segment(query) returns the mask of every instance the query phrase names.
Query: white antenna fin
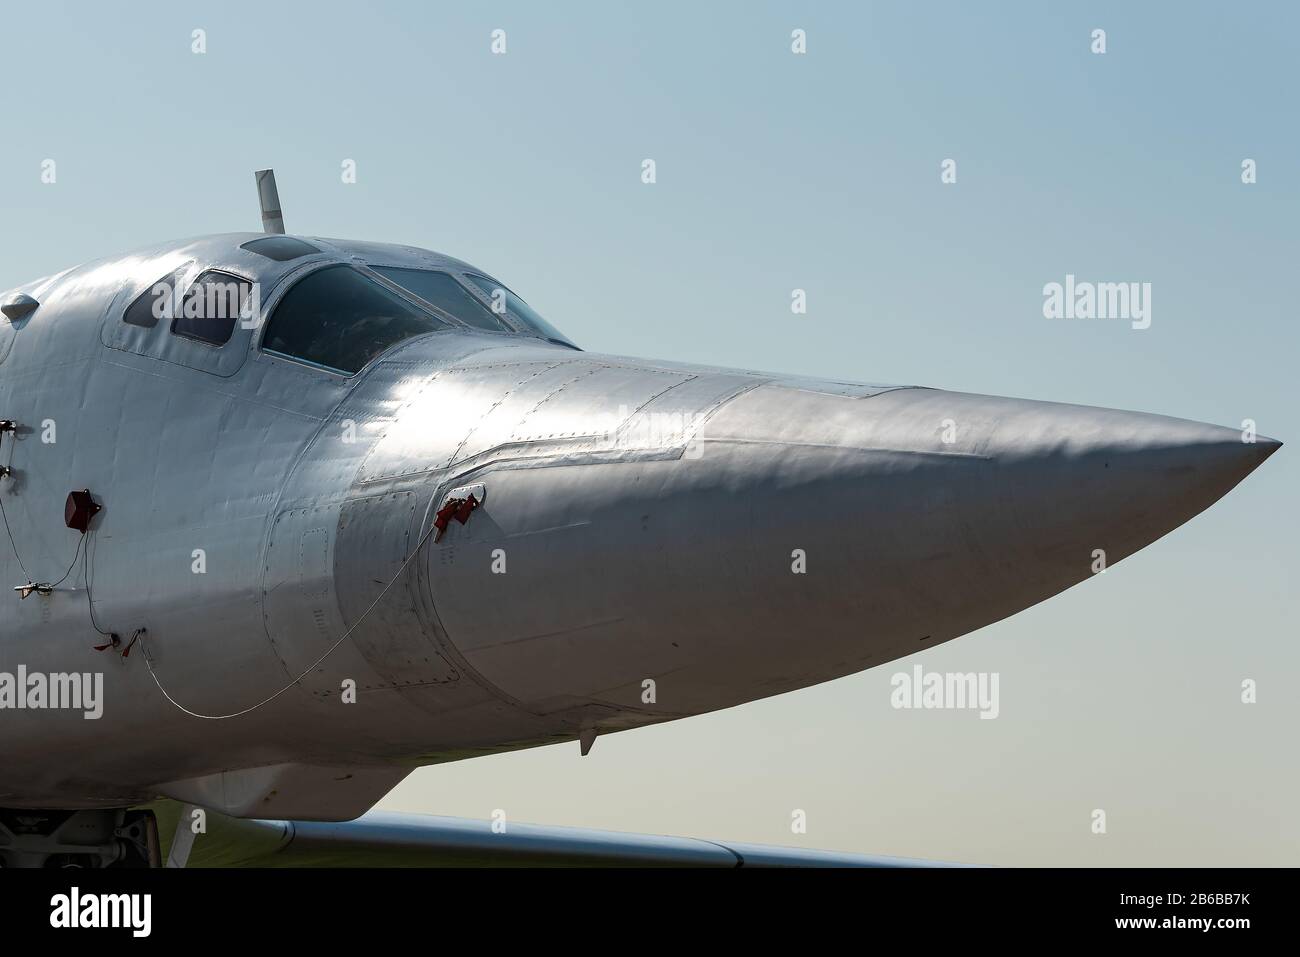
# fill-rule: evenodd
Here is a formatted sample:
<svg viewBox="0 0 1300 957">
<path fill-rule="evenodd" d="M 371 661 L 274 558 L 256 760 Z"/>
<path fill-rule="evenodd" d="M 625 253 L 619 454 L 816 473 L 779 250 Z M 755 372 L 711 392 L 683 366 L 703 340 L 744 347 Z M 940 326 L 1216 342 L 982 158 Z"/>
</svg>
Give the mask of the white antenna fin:
<svg viewBox="0 0 1300 957">
<path fill-rule="evenodd" d="M 255 171 L 261 210 L 261 215 L 264 232 L 272 234 L 285 234 L 284 222 L 273 168 Z"/>
</svg>

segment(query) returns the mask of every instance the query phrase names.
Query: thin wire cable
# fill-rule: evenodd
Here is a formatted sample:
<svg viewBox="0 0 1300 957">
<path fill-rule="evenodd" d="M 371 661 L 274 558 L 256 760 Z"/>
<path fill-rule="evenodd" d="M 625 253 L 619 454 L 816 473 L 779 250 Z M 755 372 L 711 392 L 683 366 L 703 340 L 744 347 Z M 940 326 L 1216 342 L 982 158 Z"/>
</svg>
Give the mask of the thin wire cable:
<svg viewBox="0 0 1300 957">
<path fill-rule="evenodd" d="M 36 583 L 22 561 L 21 557 L 11 530 L 4 504 L 4 496 L 0 494 L 0 515 L 3 519 L 3 523 L 14 555 L 21 570 L 29 582 Z M 68 578 L 75 566 L 82 547 L 82 540 L 86 536 L 80 535 L 73 559 L 62 577 L 57 581 L 49 584 L 48 587 L 53 588 L 61 584 Z"/>
<path fill-rule="evenodd" d="M 7 512 L 4 507 L 4 496 L 0 494 L 0 516 L 2 516 L 7 535 L 12 549 L 21 570 L 30 582 L 32 577 L 22 561 L 13 536 L 7 516 Z"/>
<path fill-rule="evenodd" d="M 74 556 L 70 564 L 62 577 L 57 581 L 50 584 L 49 588 L 55 588 L 62 584 L 69 576 L 76 564 L 81 551 L 85 536 L 85 534 L 79 535 L 77 547 L 74 551 Z"/>
<path fill-rule="evenodd" d="M 0 511 L 10 544 L 21 571 L 30 582 L 32 577 L 23 563 L 10 527 L 2 495 L 0 495 Z M 13 453 L 16 441 L 16 429 L 15 432 L 15 439 L 10 441 L 9 456 L 6 467 L 8 476 L 12 477 L 12 467 Z M 3 438 L 3 433 L 0 433 L 0 443 Z"/>
<path fill-rule="evenodd" d="M 148 646 L 147 633 L 141 633 L 141 647 L 148 671 L 162 695 L 179 710 L 193 717 L 206 720 L 224 720 L 242 716 L 261 708 L 293 687 L 310 673 L 349 637 L 374 609 L 403 574 L 410 563 L 420 552 L 436 526 L 430 525 L 408 557 L 403 562 L 396 574 L 356 621 L 317 659 L 296 678 L 276 692 L 248 708 L 228 714 L 212 715 L 197 713 L 183 706 L 172 697 L 162 685 L 154 669 Z"/>
<path fill-rule="evenodd" d="M 83 553 L 83 582 L 87 596 L 89 615 L 94 630 L 103 637 L 113 638 L 115 633 L 102 630 L 96 622 L 93 604 L 89 566 L 90 547 L 88 544 Z"/>
</svg>

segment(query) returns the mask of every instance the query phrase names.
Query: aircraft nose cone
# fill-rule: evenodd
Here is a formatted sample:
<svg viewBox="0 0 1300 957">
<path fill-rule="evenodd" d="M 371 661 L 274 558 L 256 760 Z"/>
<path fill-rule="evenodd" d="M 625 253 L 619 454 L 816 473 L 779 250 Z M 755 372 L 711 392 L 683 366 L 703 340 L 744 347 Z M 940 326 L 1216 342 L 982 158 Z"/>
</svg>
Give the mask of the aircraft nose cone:
<svg viewBox="0 0 1300 957">
<path fill-rule="evenodd" d="M 854 400 L 771 387 L 738 400 L 707 426 L 703 461 L 725 462 L 743 488 L 754 525 L 743 560 L 764 579 L 741 594 L 745 609 L 740 615 L 753 669 L 764 659 L 770 688 L 797 686 L 861 670 L 980 628 L 1035 604 L 1118 562 L 1182 524 L 1224 495 L 1281 445 L 1269 438 L 1246 441 L 1237 430 L 1156 415 L 910 388 Z M 801 556 L 806 568 L 793 570 L 791 556 Z"/>
<path fill-rule="evenodd" d="M 923 399 L 912 415 L 924 415 L 933 404 L 949 404 L 957 435 L 948 447 L 987 457 L 994 486 L 978 520 L 983 540 L 996 550 L 999 540 L 1021 560 L 1068 564 L 1068 557 L 1085 545 L 1104 550 L 1110 565 L 1173 530 L 1223 496 L 1281 446 L 1278 441 L 1204 423 L 1147 414 L 1055 404 L 940 393 Z"/>
<path fill-rule="evenodd" d="M 433 601 L 452 641 L 478 675 L 538 712 L 598 705 L 618 712 L 600 721 L 637 723 L 712 710 L 860 671 L 978 629 L 1056 594 L 1147 545 L 1216 501 L 1280 446 L 1269 438 L 1245 443 L 1235 430 L 1154 415 L 918 389 L 857 394 L 767 383 L 730 399 L 699 427 L 689 454 L 565 461 L 551 468 L 503 468 L 482 473 L 490 492 L 484 512 L 430 552 Z M 510 561 L 508 574 L 488 575 L 495 557 Z M 485 577 L 492 581 L 492 602 L 477 599 Z"/>
</svg>

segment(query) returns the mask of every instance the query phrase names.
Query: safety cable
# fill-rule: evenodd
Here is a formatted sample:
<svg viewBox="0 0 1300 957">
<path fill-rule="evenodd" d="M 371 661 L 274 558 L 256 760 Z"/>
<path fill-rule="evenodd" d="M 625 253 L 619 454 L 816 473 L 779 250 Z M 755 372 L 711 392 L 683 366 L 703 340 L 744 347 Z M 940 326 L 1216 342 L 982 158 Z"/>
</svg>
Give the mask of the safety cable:
<svg viewBox="0 0 1300 957">
<path fill-rule="evenodd" d="M 2 516 L 7 535 L 12 549 L 21 571 L 31 581 L 31 576 L 23 563 L 15 542 L 9 523 L 7 516 L 7 512 L 4 507 L 4 496 L 0 494 L 0 516 Z"/>
<path fill-rule="evenodd" d="M 264 706 L 300 682 L 346 640 L 374 609 L 403 574 L 410 563 L 420 552 L 436 526 L 430 525 L 407 558 L 403 562 L 394 576 L 356 621 L 318 658 L 297 677 L 279 690 L 248 708 L 228 714 L 212 715 L 198 713 L 185 707 L 175 700 L 162 685 L 154 668 L 152 657 L 149 652 L 148 640 L 143 629 L 139 630 L 142 652 L 150 675 L 165 699 L 182 712 L 196 718 L 208 720 L 224 720 L 243 716 Z"/>
<path fill-rule="evenodd" d="M 56 582 L 50 583 L 49 587 L 54 588 L 59 586 L 68 578 L 76 564 L 81 552 L 85 535 L 79 535 L 77 544 L 72 561 L 62 577 Z"/>
<path fill-rule="evenodd" d="M 87 595 L 89 615 L 92 626 L 96 632 L 102 636 L 110 638 L 111 642 L 118 637 L 115 633 L 102 630 L 97 623 L 94 613 L 90 574 L 90 547 L 88 544 L 83 553 L 83 584 Z M 109 647 L 105 645 L 100 647 Z"/>
<path fill-rule="evenodd" d="M 0 493 L 0 513 L 10 545 L 18 565 L 23 574 L 28 580 L 28 585 L 38 585 L 51 589 L 60 585 L 68 578 L 76 564 L 83 543 L 79 540 L 72 560 L 64 574 L 57 582 L 51 583 L 36 582 L 23 562 L 12 531 L 4 504 L 4 496 Z M 0 477 L 9 477 L 13 475 L 12 464 L 15 445 L 17 427 L 12 420 L 4 420 L 4 428 L 0 430 L 0 440 L 6 431 L 14 434 L 15 438 L 11 439 L 8 464 L 0 468 Z"/>
<path fill-rule="evenodd" d="M 84 534 L 80 536 L 71 562 L 64 574 L 58 581 L 51 583 L 35 582 L 22 560 L 13 535 L 10 526 L 4 506 L 4 496 L 0 494 L 0 512 L 10 545 L 20 569 L 28 580 L 29 584 L 39 584 L 43 587 L 54 588 L 61 584 L 68 578 L 76 564 L 81 551 Z"/>
<path fill-rule="evenodd" d="M 20 569 L 30 582 L 31 576 L 23 563 L 10 527 L 2 495 L 0 495 L 0 517 L 3 517 L 3 521 L 10 544 Z M 14 449 L 16 444 L 15 440 L 10 441 L 9 462 L 0 469 L 0 476 L 7 477 L 12 476 L 12 462 Z M 0 430 L 0 444 L 2 444 L 3 437 L 5 430 L 14 432 L 16 438 L 16 427 L 11 420 L 4 420 L 3 426 Z"/>
</svg>

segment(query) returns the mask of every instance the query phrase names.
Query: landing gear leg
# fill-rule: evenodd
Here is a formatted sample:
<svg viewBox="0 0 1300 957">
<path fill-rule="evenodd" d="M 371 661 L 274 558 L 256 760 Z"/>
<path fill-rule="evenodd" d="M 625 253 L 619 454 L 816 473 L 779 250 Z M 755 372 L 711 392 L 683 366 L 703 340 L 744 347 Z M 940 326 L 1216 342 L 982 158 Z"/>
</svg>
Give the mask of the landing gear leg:
<svg viewBox="0 0 1300 957">
<path fill-rule="evenodd" d="M 156 818 L 151 810 L 105 809 L 70 811 L 0 809 L 0 866 L 25 868 L 134 868 L 162 866 Z"/>
</svg>

